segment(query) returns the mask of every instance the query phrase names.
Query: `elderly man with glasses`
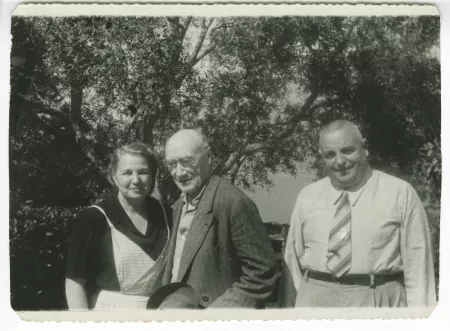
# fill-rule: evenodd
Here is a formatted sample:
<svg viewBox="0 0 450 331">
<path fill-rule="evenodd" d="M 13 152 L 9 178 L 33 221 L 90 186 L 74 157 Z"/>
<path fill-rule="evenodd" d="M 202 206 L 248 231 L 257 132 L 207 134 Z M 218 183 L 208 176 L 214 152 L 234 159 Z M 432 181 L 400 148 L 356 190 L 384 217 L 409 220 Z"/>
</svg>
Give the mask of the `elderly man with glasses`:
<svg viewBox="0 0 450 331">
<path fill-rule="evenodd" d="M 200 305 L 205 308 L 261 308 L 273 292 L 277 276 L 277 262 L 267 233 L 256 206 L 244 193 L 220 177 L 213 175 L 210 149 L 204 135 L 194 130 L 181 130 L 173 135 L 166 144 L 166 163 L 175 183 L 182 192 L 181 196 L 173 206 L 173 229 L 167 249 L 167 258 L 162 281 L 163 285 L 175 282 L 182 282 L 188 284 L 198 293 Z"/>
</svg>

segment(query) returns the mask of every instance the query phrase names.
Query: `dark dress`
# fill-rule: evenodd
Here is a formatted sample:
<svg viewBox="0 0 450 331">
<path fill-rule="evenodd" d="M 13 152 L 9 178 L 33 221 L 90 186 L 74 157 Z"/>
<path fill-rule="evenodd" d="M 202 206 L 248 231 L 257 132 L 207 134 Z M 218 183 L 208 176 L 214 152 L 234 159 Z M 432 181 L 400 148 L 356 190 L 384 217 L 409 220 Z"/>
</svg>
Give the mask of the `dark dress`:
<svg viewBox="0 0 450 331">
<path fill-rule="evenodd" d="M 120 291 L 120 286 L 115 266 L 111 233 L 111 228 L 103 214 L 97 208 L 91 207 L 81 212 L 73 221 L 71 235 L 69 243 L 66 274 L 67 278 L 86 281 L 89 297 L 94 296 L 99 290 Z M 136 244 L 154 260 L 160 256 L 167 242 L 168 228 L 160 202 L 149 196 L 147 200 L 149 213 L 147 230 L 145 235 L 138 231 L 119 202 L 117 194 L 109 196 L 97 205 L 103 209 L 114 228 L 122 233 Z M 168 222 L 171 218 L 170 208 L 164 207 Z"/>
</svg>

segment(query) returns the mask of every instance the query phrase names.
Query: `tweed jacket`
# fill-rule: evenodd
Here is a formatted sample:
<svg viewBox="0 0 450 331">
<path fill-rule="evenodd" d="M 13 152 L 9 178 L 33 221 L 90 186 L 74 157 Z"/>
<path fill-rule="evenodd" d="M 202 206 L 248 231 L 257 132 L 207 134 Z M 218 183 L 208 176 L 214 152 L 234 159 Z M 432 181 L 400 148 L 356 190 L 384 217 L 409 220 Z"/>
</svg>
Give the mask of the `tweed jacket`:
<svg viewBox="0 0 450 331">
<path fill-rule="evenodd" d="M 262 307 L 273 291 L 277 278 L 277 264 L 270 240 L 256 206 L 252 200 L 236 187 L 217 176 L 212 176 L 209 181 L 201 198 L 187 236 L 181 259 L 177 281 L 187 283 L 197 291 L 201 306 L 211 308 L 258 308 Z M 176 240 L 183 202 L 181 198 L 173 205 L 173 228 L 167 249 L 167 258 L 162 278 L 163 285 L 171 283 L 171 279 Z"/>
</svg>

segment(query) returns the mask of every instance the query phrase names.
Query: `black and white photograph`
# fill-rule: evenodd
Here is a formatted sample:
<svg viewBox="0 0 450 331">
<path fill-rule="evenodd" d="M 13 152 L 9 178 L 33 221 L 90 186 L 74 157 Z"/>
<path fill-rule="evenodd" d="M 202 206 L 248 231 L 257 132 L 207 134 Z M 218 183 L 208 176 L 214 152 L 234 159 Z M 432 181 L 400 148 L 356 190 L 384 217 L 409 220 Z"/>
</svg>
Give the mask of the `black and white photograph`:
<svg viewBox="0 0 450 331">
<path fill-rule="evenodd" d="M 9 139 L 9 237 L 11 306 L 14 311 L 97 312 L 145 311 L 150 321 L 155 313 L 172 310 L 248 309 L 260 312 L 315 308 L 426 308 L 431 312 L 439 300 L 439 263 L 442 157 L 441 148 L 441 111 L 440 16 L 432 7 L 415 13 L 379 14 L 377 6 L 365 14 L 305 14 L 300 6 L 255 15 L 250 7 L 240 13 L 223 14 L 219 5 L 204 10 L 163 14 L 160 9 L 116 15 L 98 10 L 73 14 L 60 5 L 60 15 L 41 6 L 21 5 L 11 20 Z"/>
</svg>

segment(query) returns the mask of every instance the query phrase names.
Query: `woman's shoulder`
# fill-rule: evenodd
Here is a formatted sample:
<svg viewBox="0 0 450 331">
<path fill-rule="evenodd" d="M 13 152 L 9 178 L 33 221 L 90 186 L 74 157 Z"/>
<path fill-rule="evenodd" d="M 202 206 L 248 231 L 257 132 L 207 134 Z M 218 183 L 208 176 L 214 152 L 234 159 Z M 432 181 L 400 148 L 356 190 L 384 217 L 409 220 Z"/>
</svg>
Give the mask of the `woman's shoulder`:
<svg viewBox="0 0 450 331">
<path fill-rule="evenodd" d="M 80 211 L 76 216 L 73 222 L 73 226 L 79 226 L 89 228 L 98 227 L 102 227 L 106 224 L 105 217 L 103 213 L 100 209 L 104 211 L 108 208 L 106 207 L 112 202 L 109 201 L 114 197 L 109 196 L 98 203 L 97 203 L 87 207 Z"/>
<path fill-rule="evenodd" d="M 93 206 L 88 206 L 90 207 L 87 207 L 81 211 L 76 215 L 76 219 L 93 221 L 98 220 L 104 218 L 104 216 L 100 210 Z"/>
</svg>

